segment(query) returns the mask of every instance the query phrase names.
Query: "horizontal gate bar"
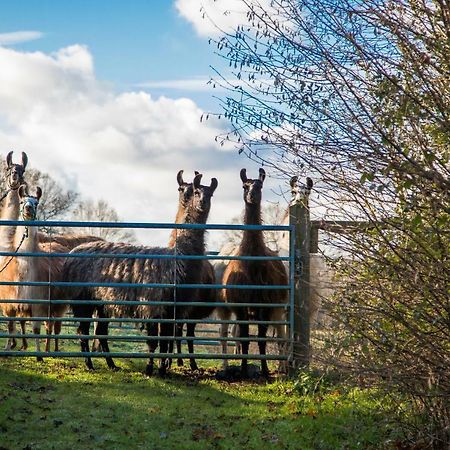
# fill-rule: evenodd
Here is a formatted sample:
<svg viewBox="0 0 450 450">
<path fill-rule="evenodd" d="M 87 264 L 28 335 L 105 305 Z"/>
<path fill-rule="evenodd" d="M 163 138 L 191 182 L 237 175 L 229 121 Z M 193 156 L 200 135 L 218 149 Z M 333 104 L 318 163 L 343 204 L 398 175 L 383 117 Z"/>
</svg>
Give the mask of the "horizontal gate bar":
<svg viewBox="0 0 450 450">
<path fill-rule="evenodd" d="M 16 351 L 0 351 L 0 356 L 41 357 L 100 357 L 104 358 L 107 356 L 114 358 L 147 358 L 151 357 L 156 359 L 161 358 L 168 358 L 172 359 L 177 358 L 214 359 L 240 360 L 244 359 L 249 360 L 288 360 L 288 356 L 284 355 L 264 355 L 254 354 L 242 355 L 211 353 L 182 353 L 178 354 L 168 353 L 151 353 L 153 354 L 134 352 L 110 352 L 106 354 L 101 352 L 38 352 L 32 351 L 28 352 Z"/>
<path fill-rule="evenodd" d="M 12 303 L 17 304 L 43 304 L 49 306 L 59 304 L 68 305 L 79 304 L 88 305 L 106 305 L 110 304 L 117 305 L 130 305 L 153 306 L 175 306 L 179 307 L 188 306 L 211 306 L 228 308 L 241 307 L 268 308 L 288 308 L 291 306 L 287 303 L 278 303 L 274 304 L 258 303 L 235 303 L 213 302 L 185 302 L 178 299 L 176 302 L 172 301 L 150 301 L 106 300 L 51 300 L 19 299 L 0 299 L 0 304 L 8 304 Z"/>
<path fill-rule="evenodd" d="M 201 320 L 193 319 L 185 319 L 181 318 L 177 319 L 158 319 L 154 318 L 150 319 L 136 318 L 113 318 L 83 317 L 84 318 L 69 317 L 1 317 L 0 321 L 10 322 L 11 321 L 17 321 L 19 322 L 28 321 L 67 322 L 112 322 L 122 322 L 126 323 L 128 322 L 140 324 L 143 323 L 186 323 L 205 324 L 203 323 L 212 324 L 246 324 L 255 325 L 259 324 L 276 325 L 289 325 L 288 321 L 241 320 L 230 320 L 202 319 Z"/>
<path fill-rule="evenodd" d="M 257 230 L 288 231 L 294 229 L 289 225 L 254 225 L 220 224 L 185 224 L 163 223 L 129 222 L 90 222 L 68 221 L 39 221 L 41 220 L 30 221 L 10 220 L 0 220 L 0 226 L 22 226 L 24 225 L 34 227 L 45 227 L 50 228 L 54 227 L 87 228 L 125 228 L 148 229 L 178 229 L 182 230 L 187 229 L 225 230 Z"/>
<path fill-rule="evenodd" d="M 138 342 L 142 342 L 158 340 L 193 341 L 199 339 L 194 336 L 158 336 L 136 335 L 94 335 L 63 334 L 57 335 L 51 334 L 36 334 L 28 333 L 23 335 L 18 333 L 12 334 L 1 333 L 0 338 L 11 338 L 44 339 L 48 338 L 53 339 L 55 338 L 60 339 L 73 340 L 84 339 L 88 340 L 101 339 L 106 339 L 114 341 L 122 341 L 124 340 Z M 229 336 L 227 337 L 215 336 L 217 337 L 202 337 L 202 341 L 224 341 L 255 342 L 261 341 L 274 342 L 286 342 L 286 340 L 281 338 L 273 337 L 260 338 L 255 336 L 247 338 Z"/>
<path fill-rule="evenodd" d="M 73 282 L 45 282 L 37 281 L 23 282 L 1 281 L 0 286 L 20 286 L 71 287 L 100 287 L 123 288 L 164 288 L 171 289 L 175 288 L 180 289 L 246 289 L 269 290 L 288 290 L 292 288 L 289 284 L 285 285 L 234 285 L 212 284 L 183 284 L 161 283 L 117 283 Z"/>
<path fill-rule="evenodd" d="M 180 260 L 238 260 L 261 261 L 270 261 L 274 260 L 289 261 L 289 256 L 238 256 L 204 255 L 164 254 L 131 254 L 99 253 L 67 253 L 33 252 L 8 252 L 4 251 L 0 253 L 0 257 L 49 257 L 53 258 L 57 257 L 82 258 L 106 258 L 129 259 L 157 259 Z"/>
</svg>

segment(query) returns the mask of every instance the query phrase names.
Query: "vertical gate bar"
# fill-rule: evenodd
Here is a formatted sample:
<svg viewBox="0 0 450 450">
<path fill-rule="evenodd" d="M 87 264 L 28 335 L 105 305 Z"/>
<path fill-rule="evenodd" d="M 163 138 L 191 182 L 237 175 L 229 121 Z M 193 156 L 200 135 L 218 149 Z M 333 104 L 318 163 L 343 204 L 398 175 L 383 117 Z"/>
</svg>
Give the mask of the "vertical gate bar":
<svg viewBox="0 0 450 450">
<path fill-rule="evenodd" d="M 295 237 L 294 290 L 294 329 L 293 352 L 293 360 L 290 370 L 293 375 L 300 369 L 308 367 L 310 359 L 310 254 L 310 220 L 308 202 L 307 197 L 304 202 L 299 202 L 290 206 L 289 213 L 290 221 L 290 225 L 295 226 Z"/>
<path fill-rule="evenodd" d="M 289 321 L 289 346 L 286 347 L 289 349 L 289 355 L 290 366 L 293 362 L 293 353 L 294 331 L 294 322 L 295 300 L 295 247 L 296 233 L 295 228 L 292 224 L 289 233 L 289 272 L 290 298 Z"/>
</svg>

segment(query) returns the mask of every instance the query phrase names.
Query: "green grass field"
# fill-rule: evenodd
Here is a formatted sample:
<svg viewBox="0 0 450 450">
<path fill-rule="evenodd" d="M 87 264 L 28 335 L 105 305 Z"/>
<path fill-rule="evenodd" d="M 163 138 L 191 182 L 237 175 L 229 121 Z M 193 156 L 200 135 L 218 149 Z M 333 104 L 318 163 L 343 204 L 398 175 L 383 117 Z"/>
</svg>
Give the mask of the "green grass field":
<svg viewBox="0 0 450 450">
<path fill-rule="evenodd" d="M 147 378 L 142 374 L 145 360 L 120 360 L 121 371 L 110 372 L 101 359 L 95 360 L 97 371 L 87 372 L 81 359 L 47 359 L 39 364 L 32 358 L 0 358 L 0 449 L 172 449 L 238 448 L 329 449 L 369 449 L 392 448 L 391 443 L 398 438 L 381 407 L 384 400 L 373 396 L 370 392 L 328 384 L 324 390 L 314 377 L 305 376 L 299 381 L 242 382 L 230 383 L 217 381 L 214 376 L 216 369 L 204 361 L 202 373 L 193 375 L 186 369 L 173 369 L 167 378 Z"/>
</svg>

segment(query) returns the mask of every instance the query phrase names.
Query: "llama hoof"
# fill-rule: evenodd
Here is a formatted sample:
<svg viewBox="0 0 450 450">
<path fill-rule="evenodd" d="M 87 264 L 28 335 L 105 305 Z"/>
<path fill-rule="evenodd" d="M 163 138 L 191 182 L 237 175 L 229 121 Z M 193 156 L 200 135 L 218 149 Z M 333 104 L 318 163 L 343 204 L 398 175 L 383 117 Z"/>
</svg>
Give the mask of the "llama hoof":
<svg viewBox="0 0 450 450">
<path fill-rule="evenodd" d="M 44 360 L 42 356 L 37 356 L 36 358 L 37 362 L 43 362 Z"/>
<path fill-rule="evenodd" d="M 177 365 L 178 367 L 182 367 L 184 366 L 184 362 L 183 359 L 179 358 L 177 360 Z"/>
<path fill-rule="evenodd" d="M 27 345 L 22 345 L 19 350 L 22 351 L 26 351 L 28 347 Z"/>
<path fill-rule="evenodd" d="M 194 371 L 198 371 L 199 369 L 196 363 L 195 362 L 191 362 L 190 365 L 191 370 Z"/>
<path fill-rule="evenodd" d="M 147 365 L 145 370 L 145 374 L 147 377 L 151 377 L 153 374 L 153 369 L 154 371 L 153 365 Z"/>
</svg>

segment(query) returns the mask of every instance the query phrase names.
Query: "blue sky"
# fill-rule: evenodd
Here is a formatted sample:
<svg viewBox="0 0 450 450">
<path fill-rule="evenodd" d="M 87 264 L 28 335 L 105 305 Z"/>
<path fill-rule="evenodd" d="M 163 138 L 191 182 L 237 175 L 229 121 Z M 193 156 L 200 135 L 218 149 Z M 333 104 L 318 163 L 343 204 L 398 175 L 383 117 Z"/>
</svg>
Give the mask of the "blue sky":
<svg viewBox="0 0 450 450">
<path fill-rule="evenodd" d="M 220 111 L 212 94 L 221 94 L 207 87 L 206 82 L 212 74 L 211 65 L 227 71 L 208 43 L 208 36 L 218 35 L 218 30 L 210 21 L 202 19 L 200 8 L 204 3 L 215 24 L 224 29 L 231 29 L 242 22 L 246 10 L 240 0 L 131 0 L 127 2 L 115 0 L 80 0 L 74 1 L 16 0 L 2 2 L 0 21 L 0 147 L 3 156 L 10 150 L 26 151 L 31 165 L 49 174 L 65 186 L 93 199 L 103 199 L 116 208 L 122 219 L 128 221 L 171 222 L 175 215 L 177 200 L 176 172 L 184 168 L 187 180 L 196 169 L 204 174 L 205 183 L 215 176 L 219 180 L 209 222 L 226 223 L 243 211 L 242 189 L 239 177 L 240 168 L 247 167 L 249 177 L 258 173 L 258 167 L 229 146 L 219 147 L 214 138 L 229 127 L 224 120 L 199 121 L 204 111 Z M 279 191 L 279 182 L 270 178 L 270 172 L 265 184 L 265 199 L 279 200 L 271 190 Z M 168 237 L 163 233 L 157 237 L 162 244 Z"/>
<path fill-rule="evenodd" d="M 49 53 L 78 42 L 86 45 L 95 57 L 95 69 L 98 79 L 112 82 L 117 90 L 130 89 L 142 83 L 172 80 L 194 79 L 199 77 L 208 78 L 212 73 L 208 65 L 222 66 L 222 62 L 213 53 L 213 47 L 209 45 L 205 36 L 198 36 L 189 22 L 179 14 L 173 1 L 165 0 L 134 0 L 127 2 L 116 0 L 81 0 L 64 2 L 53 0 L 20 0 L 2 2 L 1 23 L 1 33 L 14 32 L 18 30 L 35 30 L 42 33 L 42 38 L 14 44 L 14 47 L 26 51 L 41 51 Z M 204 108 L 212 108 L 215 103 L 210 94 L 191 90 L 190 95 Z M 159 88 L 146 89 L 157 95 L 174 95 L 169 89 Z M 178 89 L 176 95 L 184 94 L 183 89 Z"/>
</svg>

